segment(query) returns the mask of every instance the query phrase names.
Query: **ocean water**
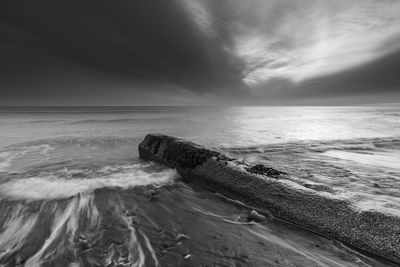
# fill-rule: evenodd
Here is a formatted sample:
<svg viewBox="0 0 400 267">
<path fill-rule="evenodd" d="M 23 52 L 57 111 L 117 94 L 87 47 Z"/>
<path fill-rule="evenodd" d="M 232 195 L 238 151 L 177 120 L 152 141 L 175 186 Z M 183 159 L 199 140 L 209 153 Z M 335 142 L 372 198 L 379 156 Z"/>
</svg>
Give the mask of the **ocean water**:
<svg viewBox="0 0 400 267">
<path fill-rule="evenodd" d="M 390 213 L 400 213 L 400 107 L 392 106 L 355 107 L 0 107 L 0 266 L 256 266 L 392 266 L 391 262 L 361 254 L 337 242 L 274 220 L 261 224 L 248 222 L 244 219 L 249 211 L 246 207 L 234 205 L 217 196 L 181 182 L 176 171 L 138 159 L 137 146 L 147 133 L 157 132 L 184 138 L 251 162 L 260 162 L 290 174 L 291 179 L 305 186 L 339 198 L 350 199 L 358 209 L 377 209 Z"/>
</svg>

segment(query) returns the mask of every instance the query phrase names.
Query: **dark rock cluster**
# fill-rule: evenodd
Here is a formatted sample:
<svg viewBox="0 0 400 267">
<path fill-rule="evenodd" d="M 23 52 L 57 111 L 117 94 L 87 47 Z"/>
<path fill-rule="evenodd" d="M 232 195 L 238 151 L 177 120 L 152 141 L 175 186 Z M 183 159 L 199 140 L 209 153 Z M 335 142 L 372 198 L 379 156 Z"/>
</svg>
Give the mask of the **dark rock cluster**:
<svg viewBox="0 0 400 267">
<path fill-rule="evenodd" d="M 261 164 L 257 164 L 251 167 L 247 167 L 245 168 L 248 172 L 256 174 L 266 175 L 270 177 L 277 178 L 282 174 L 286 174 L 285 173 L 269 167 L 264 166 L 266 165 Z"/>
</svg>

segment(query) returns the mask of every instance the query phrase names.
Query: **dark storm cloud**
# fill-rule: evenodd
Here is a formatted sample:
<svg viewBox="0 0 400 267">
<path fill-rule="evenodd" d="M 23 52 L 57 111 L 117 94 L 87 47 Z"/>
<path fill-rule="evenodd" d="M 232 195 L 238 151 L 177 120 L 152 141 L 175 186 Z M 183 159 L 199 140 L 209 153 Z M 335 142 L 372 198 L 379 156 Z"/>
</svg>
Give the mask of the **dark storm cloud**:
<svg viewBox="0 0 400 267">
<path fill-rule="evenodd" d="M 276 100 L 291 100 L 382 93 L 397 93 L 400 85 L 396 75 L 399 69 L 400 1 L 353 0 L 332 2 L 327 0 L 282 1 L 278 0 L 96 0 L 38 0 L 34 1 L 8 0 L 0 2 L 0 104 L 137 104 L 205 104 L 212 103 L 257 104 L 270 103 Z"/>
<path fill-rule="evenodd" d="M 73 73 L 72 78 L 86 71 L 90 77 L 114 75 L 123 76 L 122 80 L 145 80 L 176 85 L 200 93 L 211 91 L 224 86 L 241 87 L 241 82 L 237 74 L 240 70 L 231 64 L 230 58 L 221 48 L 218 43 L 199 29 L 181 2 L 175 1 L 143 0 L 130 1 L 84 0 L 71 0 L 55 1 L 51 0 L 17 1 L 2 1 L 0 5 L 0 53 L 1 59 L 0 66 L 2 74 L 1 79 L 3 90 L 11 83 L 18 85 L 25 79 L 27 83 L 44 80 L 61 79 L 61 83 L 69 78 L 66 73 Z M 45 74 L 49 68 L 51 73 L 56 72 L 55 78 Z"/>
</svg>

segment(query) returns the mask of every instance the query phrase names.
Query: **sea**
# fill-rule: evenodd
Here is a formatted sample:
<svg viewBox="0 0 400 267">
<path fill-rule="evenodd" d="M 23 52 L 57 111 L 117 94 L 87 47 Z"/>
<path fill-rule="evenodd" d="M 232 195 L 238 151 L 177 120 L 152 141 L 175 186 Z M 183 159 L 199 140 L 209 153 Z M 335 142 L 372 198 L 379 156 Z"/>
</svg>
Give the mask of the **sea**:
<svg viewBox="0 0 400 267">
<path fill-rule="evenodd" d="M 139 159 L 137 146 L 148 133 L 161 133 L 189 140 L 251 163 L 261 163 L 287 173 L 290 179 L 304 186 L 338 198 L 348 199 L 358 210 L 372 209 L 400 215 L 400 106 L 381 105 L 377 106 L 293 107 L 289 106 L 267 107 L 0 107 L 0 266 L 66 266 L 70 267 L 81 266 L 396 266 L 395 263 L 271 217 L 262 224 L 247 220 L 249 207 L 183 182 L 175 170 Z"/>
</svg>

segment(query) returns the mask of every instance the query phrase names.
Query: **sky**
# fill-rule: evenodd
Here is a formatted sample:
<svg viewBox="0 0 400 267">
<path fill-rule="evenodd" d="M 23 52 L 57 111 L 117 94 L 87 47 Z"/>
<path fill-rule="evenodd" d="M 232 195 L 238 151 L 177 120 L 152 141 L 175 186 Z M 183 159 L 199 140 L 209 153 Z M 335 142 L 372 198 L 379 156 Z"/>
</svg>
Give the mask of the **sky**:
<svg viewBox="0 0 400 267">
<path fill-rule="evenodd" d="M 400 1 L 394 0 L 219 0 L 40 0 L 31 1 L 7 0 L 0 2 L 0 105 L 282 105 L 338 105 L 390 103 L 400 102 Z"/>
</svg>

